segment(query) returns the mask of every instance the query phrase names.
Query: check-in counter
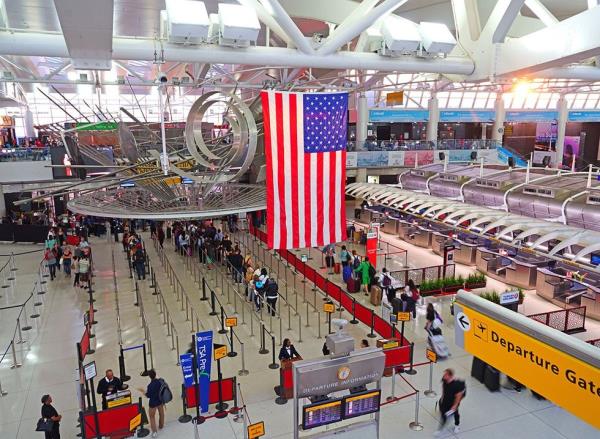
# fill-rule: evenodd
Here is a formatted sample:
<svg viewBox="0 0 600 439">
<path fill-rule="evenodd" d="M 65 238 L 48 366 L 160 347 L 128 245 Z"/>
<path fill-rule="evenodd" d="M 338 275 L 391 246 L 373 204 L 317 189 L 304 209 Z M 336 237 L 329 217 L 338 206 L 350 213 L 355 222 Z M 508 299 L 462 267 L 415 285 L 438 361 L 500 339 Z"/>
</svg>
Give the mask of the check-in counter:
<svg viewBox="0 0 600 439">
<path fill-rule="evenodd" d="M 502 255 L 495 249 L 490 249 L 483 247 L 478 247 L 476 254 L 476 265 L 478 269 L 493 278 L 512 285 L 527 289 L 531 289 L 536 286 L 537 274 L 538 268 L 548 265 L 549 259 L 526 254 L 522 255 Z"/>
<path fill-rule="evenodd" d="M 383 224 L 381 228 L 382 231 L 391 234 L 396 235 L 398 232 L 398 224 L 399 224 L 398 220 L 392 217 L 388 217 Z"/>
<path fill-rule="evenodd" d="M 536 291 L 538 295 L 555 304 L 561 307 L 568 307 L 586 306 L 586 316 L 596 319 L 600 319 L 600 288 L 591 283 L 597 281 L 591 277 L 587 283 L 585 280 L 578 281 L 568 277 L 567 272 L 564 268 L 557 268 L 552 270 L 548 268 L 538 268 L 537 273 Z"/>
<path fill-rule="evenodd" d="M 417 226 L 415 232 L 410 240 L 410 242 L 417 246 L 425 248 L 431 248 L 432 240 L 432 235 L 433 237 L 432 231 L 425 227 Z"/>
<path fill-rule="evenodd" d="M 452 244 L 456 246 L 456 241 L 448 236 L 449 232 L 434 231 L 430 234 L 432 234 L 431 247 L 434 253 L 440 256 L 444 256 L 444 247 L 448 244 Z"/>
<path fill-rule="evenodd" d="M 466 242 L 454 240 L 455 249 L 454 254 L 454 259 L 456 263 L 472 266 L 476 265 L 476 257 L 478 244 L 476 243 Z"/>
<path fill-rule="evenodd" d="M 399 238 L 405 241 L 411 241 L 410 237 L 416 233 L 417 229 L 417 227 L 411 223 L 410 223 L 403 221 L 398 221 L 397 231 Z"/>
</svg>

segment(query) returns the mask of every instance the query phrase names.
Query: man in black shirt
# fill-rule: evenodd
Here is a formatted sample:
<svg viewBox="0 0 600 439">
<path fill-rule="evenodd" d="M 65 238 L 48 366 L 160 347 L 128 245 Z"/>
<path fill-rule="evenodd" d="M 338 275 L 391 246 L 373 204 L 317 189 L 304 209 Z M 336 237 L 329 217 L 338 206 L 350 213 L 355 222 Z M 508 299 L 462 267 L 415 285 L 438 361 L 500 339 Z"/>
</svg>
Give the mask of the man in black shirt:
<svg viewBox="0 0 600 439">
<path fill-rule="evenodd" d="M 60 439 L 59 426 L 59 422 L 61 421 L 62 417 L 51 404 L 52 404 L 52 399 L 50 395 L 44 395 L 41 400 L 42 404 L 41 413 L 41 418 L 49 419 L 53 421 L 52 432 L 45 432 L 45 439 Z"/>
<path fill-rule="evenodd" d="M 121 380 L 117 377 L 115 377 L 112 370 L 108 369 L 106 372 L 105 378 L 101 379 L 98 383 L 97 389 L 97 393 L 102 396 L 102 409 L 107 409 L 107 403 L 106 398 L 107 396 L 115 393 L 120 390 L 123 390 L 123 384 Z"/>
<path fill-rule="evenodd" d="M 446 369 L 442 378 L 442 383 L 443 391 L 439 402 L 441 414 L 440 426 L 435 435 L 436 437 L 442 435 L 444 426 L 449 417 L 454 416 L 454 434 L 459 433 L 460 416 L 458 410 L 460 403 L 464 396 L 466 391 L 466 387 L 464 381 L 458 380 L 455 378 L 453 369 Z"/>
</svg>

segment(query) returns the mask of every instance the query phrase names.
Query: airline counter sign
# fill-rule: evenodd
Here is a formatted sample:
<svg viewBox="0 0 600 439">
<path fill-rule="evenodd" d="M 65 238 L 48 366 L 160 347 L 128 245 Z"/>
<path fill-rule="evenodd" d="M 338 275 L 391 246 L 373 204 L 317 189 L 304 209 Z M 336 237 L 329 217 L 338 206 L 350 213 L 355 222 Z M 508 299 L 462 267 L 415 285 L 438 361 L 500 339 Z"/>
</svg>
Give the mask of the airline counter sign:
<svg viewBox="0 0 600 439">
<path fill-rule="evenodd" d="M 455 321 L 456 343 L 468 352 L 510 376 L 554 403 L 594 426 L 600 429 L 600 417 L 597 412 L 600 405 L 600 369 L 551 346 L 488 316 L 456 302 L 455 307 L 456 316 Z"/>
</svg>

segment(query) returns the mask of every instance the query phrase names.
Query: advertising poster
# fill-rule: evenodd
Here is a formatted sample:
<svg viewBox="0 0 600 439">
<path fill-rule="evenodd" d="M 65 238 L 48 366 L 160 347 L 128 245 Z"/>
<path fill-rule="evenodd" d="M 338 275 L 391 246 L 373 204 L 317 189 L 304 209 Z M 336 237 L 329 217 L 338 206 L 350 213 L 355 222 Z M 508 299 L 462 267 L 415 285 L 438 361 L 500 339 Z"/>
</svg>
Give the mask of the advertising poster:
<svg viewBox="0 0 600 439">
<path fill-rule="evenodd" d="M 357 152 L 347 152 L 346 155 L 346 168 L 356 168 L 357 166 Z"/>
<path fill-rule="evenodd" d="M 209 408 L 209 393 L 212 355 L 213 337 L 213 331 L 206 331 L 196 333 L 196 351 L 197 359 L 199 391 L 200 392 L 199 401 L 202 413 L 208 412 Z"/>
<path fill-rule="evenodd" d="M 193 387 L 194 383 L 193 357 L 192 353 L 180 354 L 180 363 L 182 371 L 183 377 L 183 381 L 185 388 Z"/>
<path fill-rule="evenodd" d="M 573 161 L 573 159 L 577 160 L 580 155 L 580 136 L 565 136 L 562 162 L 563 168 L 571 168 Z"/>
<path fill-rule="evenodd" d="M 357 152 L 357 167 L 384 167 L 388 165 L 388 155 L 387 151 L 365 151 L 363 152 Z"/>
<path fill-rule="evenodd" d="M 420 151 L 406 151 L 404 154 L 404 166 L 409 167 L 414 167 L 416 162 L 420 166 L 426 165 L 434 163 L 434 150 L 422 150 Z"/>
<path fill-rule="evenodd" d="M 376 230 L 367 232 L 366 251 L 366 255 L 369 259 L 369 261 L 374 268 L 377 269 L 377 256 L 378 238 L 378 234 Z"/>
<path fill-rule="evenodd" d="M 390 151 L 388 154 L 388 166 L 404 166 L 404 158 L 405 152 L 403 151 Z"/>
</svg>

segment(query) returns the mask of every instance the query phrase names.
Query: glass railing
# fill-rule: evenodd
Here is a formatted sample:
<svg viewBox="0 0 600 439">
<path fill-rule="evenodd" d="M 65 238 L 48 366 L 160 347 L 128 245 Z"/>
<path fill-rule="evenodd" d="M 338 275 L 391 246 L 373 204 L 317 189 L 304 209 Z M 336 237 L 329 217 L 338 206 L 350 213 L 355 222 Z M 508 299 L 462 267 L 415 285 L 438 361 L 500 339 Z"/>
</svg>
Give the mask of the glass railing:
<svg viewBox="0 0 600 439">
<path fill-rule="evenodd" d="M 32 147 L 19 147 L 15 148 L 0 148 L 0 161 L 6 162 L 7 161 L 33 161 L 50 160 L 49 147 L 40 148 Z"/>
<path fill-rule="evenodd" d="M 392 141 L 366 141 L 361 145 L 357 145 L 356 141 L 348 141 L 348 151 L 407 151 L 430 150 L 468 150 L 493 149 L 500 145 L 498 141 L 487 139 L 443 139 L 435 142 L 422 140 Z"/>
</svg>

